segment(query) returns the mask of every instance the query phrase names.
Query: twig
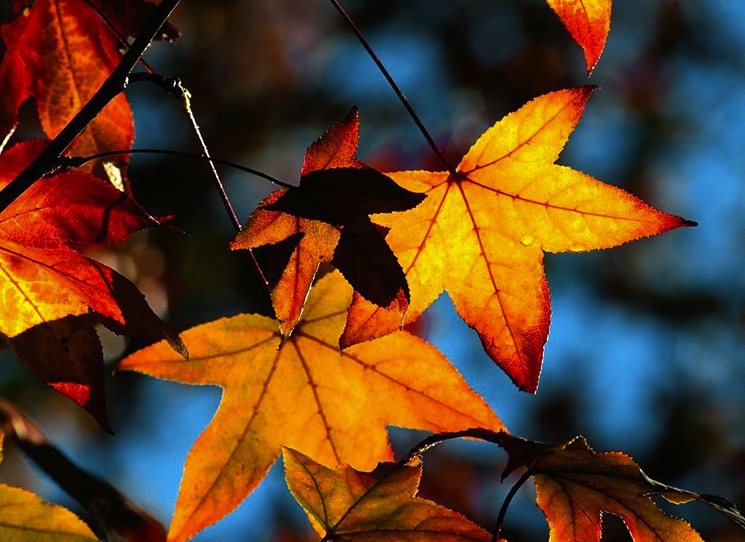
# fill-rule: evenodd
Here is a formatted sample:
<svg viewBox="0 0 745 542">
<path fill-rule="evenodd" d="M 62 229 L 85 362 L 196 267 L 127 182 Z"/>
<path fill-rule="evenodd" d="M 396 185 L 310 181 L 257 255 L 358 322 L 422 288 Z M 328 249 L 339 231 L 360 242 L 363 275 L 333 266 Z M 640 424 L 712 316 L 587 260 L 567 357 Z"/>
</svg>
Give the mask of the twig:
<svg viewBox="0 0 745 542">
<path fill-rule="evenodd" d="M 62 167 L 79 167 L 90 161 L 123 154 L 158 154 L 185 157 L 194 159 L 211 161 L 217 164 L 222 165 L 260 177 L 280 187 L 287 189 L 297 188 L 295 186 L 277 179 L 266 173 L 231 161 L 213 157 L 209 157 L 188 152 L 168 149 L 142 148 L 137 149 L 127 149 L 108 151 L 82 157 L 70 156 L 62 156 L 58 161 L 58 165 Z"/>
<path fill-rule="evenodd" d="M 389 84 L 417 126 L 434 153 L 453 177 L 457 177 L 457 173 L 454 167 L 447 159 L 444 155 L 400 88 L 397 84 L 362 33 L 348 14 L 341 5 L 338 0 L 330 0 L 367 52 Z"/>
<path fill-rule="evenodd" d="M 168 92 L 178 100 L 183 111 L 188 119 L 201 147 L 203 154 L 208 160 L 213 178 L 221 200 L 237 233 L 241 231 L 241 225 L 233 208 L 210 154 L 198 124 L 194 115 L 191 103 L 191 94 L 178 79 L 157 74 L 146 73 L 132 75 L 132 81 L 146 81 L 153 82 Z"/>
<path fill-rule="evenodd" d="M 531 469 L 527 469 L 512 487 L 506 496 L 504 501 L 500 509 L 493 535 L 492 534 L 491 542 L 498 542 L 502 530 L 507 509 L 517 492 L 534 473 Z"/>
<path fill-rule="evenodd" d="M 181 0 L 164 0 L 157 6 L 156 11 L 126 52 L 117 66 L 97 91 L 41 153 L 12 181 L 0 192 L 0 213 L 4 210 L 39 178 L 52 170 L 56 164 L 57 158 L 62 155 L 75 139 L 116 96 L 126 88 L 129 75 L 172 12 Z"/>
<path fill-rule="evenodd" d="M 178 79 L 162 76 L 158 74 L 150 74 L 144 73 L 132 77 L 141 80 L 155 83 L 178 99 L 182 108 L 190 122 L 202 148 L 203 154 L 209 162 L 216 188 L 226 211 L 236 232 L 240 233 L 242 228 L 215 166 L 216 161 L 212 159 L 203 137 L 199 126 L 193 113 L 189 92 Z M 251 258 L 267 290 L 271 295 L 271 287 L 267 278 L 259 263 L 253 249 L 248 249 Z"/>
</svg>

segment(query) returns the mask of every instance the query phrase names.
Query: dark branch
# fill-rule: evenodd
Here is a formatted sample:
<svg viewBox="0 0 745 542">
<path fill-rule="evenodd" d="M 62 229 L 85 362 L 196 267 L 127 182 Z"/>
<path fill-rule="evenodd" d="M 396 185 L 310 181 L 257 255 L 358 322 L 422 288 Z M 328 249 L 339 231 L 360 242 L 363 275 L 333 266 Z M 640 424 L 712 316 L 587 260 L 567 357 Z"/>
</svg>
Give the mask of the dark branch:
<svg viewBox="0 0 745 542">
<path fill-rule="evenodd" d="M 158 6 L 153 16 L 126 52 L 115 69 L 98 90 L 37 158 L 30 163 L 23 171 L 0 192 L 0 213 L 4 210 L 39 178 L 48 173 L 55 167 L 57 160 L 72 143 L 75 139 L 115 97 L 125 89 L 129 75 L 152 41 L 157 35 L 180 0 L 163 0 Z"/>
</svg>

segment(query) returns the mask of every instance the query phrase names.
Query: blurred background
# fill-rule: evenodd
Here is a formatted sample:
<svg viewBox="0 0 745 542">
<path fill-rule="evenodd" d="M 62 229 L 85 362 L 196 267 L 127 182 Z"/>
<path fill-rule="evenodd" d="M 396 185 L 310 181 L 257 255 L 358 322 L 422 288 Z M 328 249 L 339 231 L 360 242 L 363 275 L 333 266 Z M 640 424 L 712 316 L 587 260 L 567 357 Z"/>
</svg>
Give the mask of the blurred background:
<svg viewBox="0 0 745 542">
<path fill-rule="evenodd" d="M 718 494 L 745 508 L 745 152 L 745 4 L 740 0 L 619 0 L 614 3 L 610 37 L 596 70 L 588 79 L 581 51 L 543 0 L 348 0 L 345 5 L 449 158 L 455 163 L 485 129 L 532 98 L 549 91 L 586 84 L 599 85 L 559 161 L 629 191 L 658 208 L 700 222 L 698 228 L 679 230 L 607 251 L 545 256 L 554 316 L 538 394 L 521 394 L 482 352 L 477 336 L 459 320 L 445 294 L 428 313 L 418 330 L 445 353 L 515 434 L 553 443 L 584 434 L 595 449 L 628 452 L 652 478 L 698 492 Z M 295 184 L 306 147 L 356 104 L 361 120 L 360 159 L 383 171 L 439 168 L 426 143 L 379 72 L 328 1 L 182 1 L 173 18 L 183 35 L 175 45 L 155 43 L 145 58 L 163 74 L 179 77 L 192 93 L 194 110 L 212 154 L 262 171 Z M 235 232 L 217 196 L 206 164 L 186 158 L 133 155 L 129 172 L 135 194 L 152 215 L 169 216 L 182 233 L 154 231 L 136 235 L 121 246 L 97 255 L 138 283 L 156 309 L 179 330 L 238 312 L 270 313 L 269 301 L 247 255 L 226 248 Z M 168 525 L 186 453 L 219 404 L 220 389 L 157 381 L 133 374 L 120 374 L 106 382 L 114 436 L 103 434 L 86 414 L 34 381 L 13 354 L 3 350 L 0 390 L 32 415 L 55 442 L 80 465 L 106 478 Z M 506 455 L 497 448 L 469 442 L 443 445 L 426 455 L 422 494 L 460 511 L 490 529 L 513 479 L 498 483 Z M 195 537 L 198 542 L 229 540 L 313 540 L 306 518 L 283 484 L 281 466 L 275 466 L 263 484 L 234 514 Z M 137 147 L 201 151 L 174 99 L 143 83 L 127 89 L 136 119 Z M 509 509 L 504 536 L 512 542 L 547 539 L 548 530 L 527 486 Z M 220 171 L 241 222 L 273 187 L 259 178 L 225 168 Z M 11 447 L 0 470 L 3 480 L 41 493 L 45 498 L 74 507 L 62 493 L 19 458 Z M 707 541 L 745 541 L 745 533 L 701 506 L 665 508 L 690 520 Z M 110 364 L 142 345 L 104 335 Z M 394 449 L 403 453 L 423 435 L 393 428 Z M 608 516 L 603 541 L 629 540 L 620 521 Z"/>
</svg>

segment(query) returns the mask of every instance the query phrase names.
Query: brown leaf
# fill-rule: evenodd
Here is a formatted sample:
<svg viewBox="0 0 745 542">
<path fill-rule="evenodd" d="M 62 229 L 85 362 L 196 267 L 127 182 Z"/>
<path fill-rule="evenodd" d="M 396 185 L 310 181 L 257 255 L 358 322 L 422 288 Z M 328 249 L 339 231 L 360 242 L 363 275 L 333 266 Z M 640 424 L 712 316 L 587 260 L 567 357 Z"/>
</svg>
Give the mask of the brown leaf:
<svg viewBox="0 0 745 542">
<path fill-rule="evenodd" d="M 38 325 L 23 332 L 9 340 L 21 360 L 38 379 L 73 401 L 90 413 L 105 430 L 111 431 L 107 418 L 104 388 L 103 354 L 100 342 L 94 327 L 94 320 L 91 315 L 82 315 L 68 317 Z"/>
<path fill-rule="evenodd" d="M 550 525 L 550 542 L 599 542 L 601 535 L 601 519 L 604 512 L 612 513 L 622 518 L 635 542 L 703 542 L 698 533 L 685 521 L 665 515 L 652 500 L 651 494 L 661 492 L 661 485 L 649 479 L 629 456 L 619 452 L 596 453 L 588 445 L 584 438 L 578 437 L 560 445 L 550 445 L 533 442 L 501 432 L 496 439 L 510 456 L 503 477 L 518 468 L 528 468 L 535 478 L 538 505 L 544 513 Z M 692 494 L 664 486 L 670 495 Z"/>
<path fill-rule="evenodd" d="M 445 542 L 490 541 L 491 535 L 459 514 L 428 500 L 416 497 L 422 469 L 418 458 L 409 465 L 390 463 L 380 464 L 371 472 L 361 472 L 345 465 L 332 470 L 314 461 L 308 456 L 289 448 L 284 448 L 285 479 L 292 493 L 307 513 L 315 529 L 327 541 L 371 542 L 395 541 L 420 542 L 440 541 Z"/>
<path fill-rule="evenodd" d="M 395 256 L 385 241 L 385 232 L 371 222 L 369 215 L 373 213 L 388 213 L 412 208 L 422 201 L 423 196 L 403 189 L 386 176 L 366 166 L 353 157 L 357 147 L 359 124 L 356 109 L 352 109 L 344 120 L 334 126 L 308 148 L 302 169 L 300 187 L 275 192 L 265 199 L 252 214 L 247 225 L 231 245 L 231 249 L 251 249 L 291 241 L 292 251 L 286 259 L 284 249 L 277 252 L 285 269 L 276 281 L 270 281 L 272 301 L 282 334 L 289 336 L 300 318 L 305 300 L 321 263 L 329 263 L 338 269 L 363 297 L 380 306 L 394 306 L 401 313 L 407 304 L 409 295 L 406 278 Z M 270 263 L 269 275 L 275 279 L 277 265 Z"/>
</svg>

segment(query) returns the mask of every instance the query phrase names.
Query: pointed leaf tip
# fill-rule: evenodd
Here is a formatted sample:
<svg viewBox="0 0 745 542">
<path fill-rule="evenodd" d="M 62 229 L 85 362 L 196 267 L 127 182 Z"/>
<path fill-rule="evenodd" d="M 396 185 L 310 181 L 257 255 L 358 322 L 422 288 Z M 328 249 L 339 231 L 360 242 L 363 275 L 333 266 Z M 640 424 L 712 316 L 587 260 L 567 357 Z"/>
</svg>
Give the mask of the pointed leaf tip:
<svg viewBox="0 0 745 542">
<path fill-rule="evenodd" d="M 571 36 L 583 49 L 588 75 L 592 72 L 598 61 L 604 48 L 610 28 L 611 16 L 611 0 L 546 0 L 549 5 L 559 17 Z"/>
</svg>

